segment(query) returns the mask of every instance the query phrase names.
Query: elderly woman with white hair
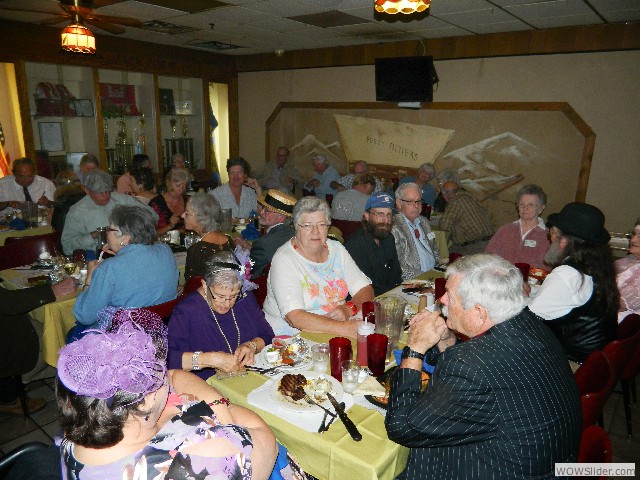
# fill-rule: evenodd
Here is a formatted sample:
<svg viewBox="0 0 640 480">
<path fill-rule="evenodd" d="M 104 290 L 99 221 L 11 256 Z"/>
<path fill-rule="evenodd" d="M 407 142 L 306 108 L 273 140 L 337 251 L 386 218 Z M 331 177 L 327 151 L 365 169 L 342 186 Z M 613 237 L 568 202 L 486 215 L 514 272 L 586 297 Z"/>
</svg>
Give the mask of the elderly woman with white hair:
<svg viewBox="0 0 640 480">
<path fill-rule="evenodd" d="M 547 195 L 539 185 L 529 184 L 520 188 L 515 197 L 515 204 L 520 219 L 502 226 L 493 236 L 486 247 L 486 253 L 497 254 L 512 263 L 526 263 L 535 268 L 549 269 L 544 265 L 544 257 L 549 247 L 549 242 L 547 230 L 544 220 L 540 216 L 546 207 Z"/>
<path fill-rule="evenodd" d="M 221 208 L 219 202 L 212 196 L 202 192 L 191 196 L 182 216 L 186 229 L 194 231 L 200 239 L 188 249 L 185 268 L 185 281 L 194 276 L 205 276 L 205 264 L 212 254 L 225 250 L 232 251 L 235 246 L 231 237 L 218 231 L 220 227 L 219 219 L 221 214 Z"/>
<path fill-rule="evenodd" d="M 156 226 L 157 234 L 161 235 L 170 231 L 184 228 L 184 224 L 182 219 L 182 215 L 185 209 L 186 201 L 185 191 L 189 180 L 189 172 L 184 169 L 175 168 L 170 170 L 165 176 L 165 180 L 167 191 L 157 196 L 149 201 L 149 206 L 153 208 L 158 215 L 159 219 Z"/>
<path fill-rule="evenodd" d="M 256 354 L 272 341 L 273 333 L 251 290 L 257 287 L 247 279 L 247 264 L 238 260 L 231 252 L 223 251 L 212 255 L 206 266 L 205 278 L 198 290 L 190 294 L 174 308 L 169 323 L 169 368 L 188 370 L 205 379 L 219 371 L 232 374 L 241 371 L 245 365 L 254 364 Z"/>
<path fill-rule="evenodd" d="M 617 277 L 616 281 L 620 294 L 620 311 L 618 317 L 618 322 L 620 322 L 628 315 L 634 313 L 640 313 L 640 216 L 635 222 L 634 228 L 630 231 L 629 250 L 629 255 L 616 261 L 615 266 Z"/>
<path fill-rule="evenodd" d="M 361 320 L 352 319 L 361 307 L 362 303 L 373 299 L 373 290 L 370 279 L 359 269 L 345 248 L 338 242 L 327 238 L 331 219 L 329 207 L 325 200 L 309 196 L 299 200 L 293 210 L 293 222 L 296 235 L 276 251 L 269 274 L 267 286 L 267 295 L 264 305 L 265 316 L 276 334 L 294 334 L 300 331 L 319 332 L 356 337 L 356 329 Z M 352 301 L 347 301 L 350 294 Z"/>
<path fill-rule="evenodd" d="M 428 183 L 434 178 L 436 174 L 434 166 L 430 163 L 424 163 L 418 168 L 417 176 L 407 176 L 401 179 L 399 183 L 401 184 L 406 183 L 415 183 L 421 190 L 422 194 L 421 196 L 423 204 L 427 204 L 433 207 L 435 202 L 436 194 L 434 187 Z"/>
</svg>

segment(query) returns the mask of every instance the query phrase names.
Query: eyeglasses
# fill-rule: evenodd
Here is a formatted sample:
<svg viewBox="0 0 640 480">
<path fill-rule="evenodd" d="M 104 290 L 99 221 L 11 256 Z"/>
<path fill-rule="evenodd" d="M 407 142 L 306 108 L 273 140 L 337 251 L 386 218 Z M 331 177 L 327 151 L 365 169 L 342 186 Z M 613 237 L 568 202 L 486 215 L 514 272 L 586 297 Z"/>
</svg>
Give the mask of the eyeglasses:
<svg viewBox="0 0 640 480">
<path fill-rule="evenodd" d="M 534 204 L 530 203 L 526 204 L 520 203 L 522 204 L 518 204 L 518 208 L 521 209 L 532 209 L 536 208 L 540 206 L 540 204 Z"/>
<path fill-rule="evenodd" d="M 393 216 L 391 212 L 386 212 L 388 213 L 382 212 L 369 212 L 370 214 L 378 220 L 389 219 L 393 218 Z"/>
<path fill-rule="evenodd" d="M 213 300 L 219 302 L 224 303 L 222 302 L 234 303 L 241 295 L 240 293 L 236 294 L 237 295 L 229 296 L 217 295 L 212 292 L 210 288 L 209 287 L 209 292 Z"/>
<path fill-rule="evenodd" d="M 330 227 L 330 223 L 326 223 L 322 222 L 323 223 L 314 224 L 308 223 L 302 224 L 298 224 L 299 227 L 308 232 L 315 228 L 319 230 L 326 230 Z"/>
<path fill-rule="evenodd" d="M 411 200 L 399 199 L 403 202 L 410 204 L 414 206 L 420 206 L 422 205 L 422 201 L 420 200 Z"/>
</svg>

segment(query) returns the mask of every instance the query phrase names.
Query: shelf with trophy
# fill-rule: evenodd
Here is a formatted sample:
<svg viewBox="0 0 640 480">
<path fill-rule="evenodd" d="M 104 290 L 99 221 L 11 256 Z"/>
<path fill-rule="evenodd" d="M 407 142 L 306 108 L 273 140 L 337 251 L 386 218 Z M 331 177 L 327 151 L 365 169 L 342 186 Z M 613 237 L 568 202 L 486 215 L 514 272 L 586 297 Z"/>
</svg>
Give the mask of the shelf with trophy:
<svg viewBox="0 0 640 480">
<path fill-rule="evenodd" d="M 191 78 L 158 76 L 158 88 L 161 137 L 163 141 L 163 160 L 165 171 L 171 168 L 171 160 L 173 155 L 180 153 L 184 156 L 187 167 L 192 170 L 205 168 L 205 143 L 207 136 L 204 131 L 203 98 L 203 79 Z"/>
<path fill-rule="evenodd" d="M 155 109 L 155 99 L 153 75 L 144 73 L 99 69 L 99 86 L 102 116 L 102 134 L 108 172 L 117 175 L 123 174 L 130 168 L 134 154 L 147 154 L 151 160 L 154 171 L 159 171 L 160 167 L 156 143 L 156 129 L 153 121 L 147 121 L 148 118 L 153 118 Z"/>
<path fill-rule="evenodd" d="M 92 68 L 86 67 L 29 62 L 25 62 L 25 69 L 31 125 L 33 133 L 34 149 L 38 151 L 47 151 L 51 161 L 62 164 L 69 163 L 69 155 L 76 155 L 79 153 L 98 152 L 98 138 L 96 125 L 94 92 L 92 86 Z"/>
</svg>

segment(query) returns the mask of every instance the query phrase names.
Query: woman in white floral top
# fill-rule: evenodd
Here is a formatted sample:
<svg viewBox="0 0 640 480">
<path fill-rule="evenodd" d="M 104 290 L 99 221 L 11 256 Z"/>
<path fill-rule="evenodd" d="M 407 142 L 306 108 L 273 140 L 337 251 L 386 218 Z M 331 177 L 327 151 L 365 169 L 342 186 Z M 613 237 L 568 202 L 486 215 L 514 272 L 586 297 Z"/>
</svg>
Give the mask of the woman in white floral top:
<svg viewBox="0 0 640 480">
<path fill-rule="evenodd" d="M 361 272 L 347 251 L 339 242 L 327 239 L 330 222 L 330 210 L 325 200 L 314 197 L 303 197 L 296 205 L 293 211 L 294 237 L 278 249 L 273 259 L 267 285 L 267 295 L 264 305 L 265 316 L 276 334 L 294 334 L 300 331 L 319 332 L 356 337 L 357 325 L 362 322 L 353 318 L 361 308 L 362 302 L 373 300 L 373 290 L 370 279 Z M 352 301 L 347 301 L 349 294 Z"/>
</svg>

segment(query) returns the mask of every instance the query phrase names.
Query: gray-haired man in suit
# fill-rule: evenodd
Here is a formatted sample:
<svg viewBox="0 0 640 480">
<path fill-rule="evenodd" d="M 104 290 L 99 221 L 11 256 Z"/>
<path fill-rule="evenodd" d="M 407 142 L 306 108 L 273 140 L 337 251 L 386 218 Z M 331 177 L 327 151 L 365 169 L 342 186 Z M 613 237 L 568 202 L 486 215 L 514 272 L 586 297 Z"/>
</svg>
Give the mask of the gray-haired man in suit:
<svg viewBox="0 0 640 480">
<path fill-rule="evenodd" d="M 521 275 L 516 267 L 496 255 L 480 254 L 461 258 L 447 268 L 447 292 L 441 299 L 449 315 L 446 321 L 436 312 L 421 312 L 412 319 L 407 345 L 403 351 L 401 365 L 392 378 L 388 409 L 385 423 L 390 439 L 411 448 L 407 467 L 398 479 L 418 479 L 553 478 L 555 462 L 576 462 L 582 427 L 581 405 L 577 387 L 561 346 L 551 331 L 525 307 Z M 425 392 L 421 393 L 421 371 L 426 353 L 427 362 L 436 365 Z M 465 342 L 456 342 L 454 331 L 468 338 Z"/>
</svg>

